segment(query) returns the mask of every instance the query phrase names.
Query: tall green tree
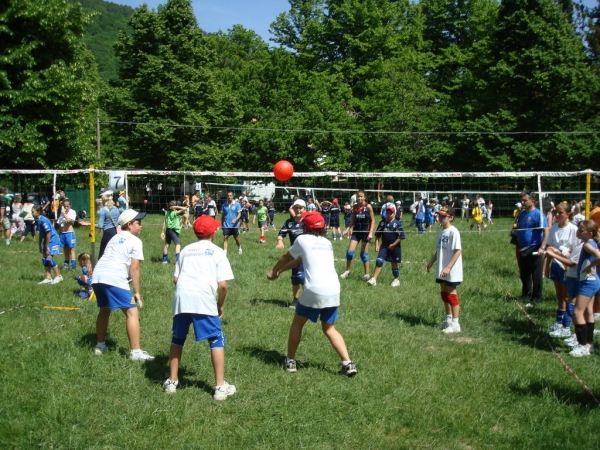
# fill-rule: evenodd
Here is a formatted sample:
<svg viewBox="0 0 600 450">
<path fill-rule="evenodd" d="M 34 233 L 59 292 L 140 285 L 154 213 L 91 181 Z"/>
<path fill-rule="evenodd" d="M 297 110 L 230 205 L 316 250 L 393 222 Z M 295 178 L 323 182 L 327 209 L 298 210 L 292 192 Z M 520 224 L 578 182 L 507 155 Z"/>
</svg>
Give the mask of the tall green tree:
<svg viewBox="0 0 600 450">
<path fill-rule="evenodd" d="M 120 62 L 120 81 L 105 101 L 106 108 L 113 121 L 127 122 L 131 125 L 112 125 L 111 129 L 117 152 L 109 156 L 114 160 L 141 168 L 202 170 L 231 169 L 236 156 L 231 131 L 220 128 L 235 126 L 241 113 L 235 98 L 218 79 L 211 69 L 215 56 L 207 45 L 203 31 L 199 28 L 189 0 L 169 0 L 156 11 L 151 11 L 144 5 L 136 10 L 129 23 L 131 31 L 121 33 L 115 48 Z"/>
<path fill-rule="evenodd" d="M 42 2 L 34 0 L 9 0 L 0 3 L 0 165 L 6 168 L 62 168 L 85 167 L 95 159 L 94 132 L 94 115 L 101 84 L 93 58 L 81 41 L 84 28 L 90 17 L 82 12 L 80 5 L 63 0 L 49 0 Z"/>
<path fill-rule="evenodd" d="M 557 163 L 564 161 L 562 168 L 574 170 L 588 167 L 591 155 L 598 155 L 598 140 L 596 134 L 560 134 L 589 130 L 599 111 L 595 100 L 598 94 L 598 79 L 590 68 L 583 45 L 574 28 L 558 5 L 551 0 L 504 0 L 500 5 L 497 23 L 489 45 L 489 62 L 481 67 L 477 77 L 478 93 L 471 106 L 472 110 L 471 118 L 465 128 L 474 131 L 487 132 L 529 132 L 523 135 L 483 135 L 467 137 L 464 141 L 463 154 L 468 155 L 468 166 L 496 170 L 549 170 L 557 168 Z"/>
</svg>

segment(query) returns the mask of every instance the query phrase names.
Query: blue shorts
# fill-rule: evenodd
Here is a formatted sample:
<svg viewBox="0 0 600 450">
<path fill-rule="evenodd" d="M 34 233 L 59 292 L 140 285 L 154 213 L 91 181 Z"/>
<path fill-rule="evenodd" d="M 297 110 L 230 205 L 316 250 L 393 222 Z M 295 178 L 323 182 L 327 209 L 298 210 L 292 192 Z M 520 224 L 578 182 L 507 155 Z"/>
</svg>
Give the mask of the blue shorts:
<svg viewBox="0 0 600 450">
<path fill-rule="evenodd" d="M 388 250 L 387 246 L 382 246 L 379 251 L 378 256 L 378 260 L 380 258 L 388 262 L 397 263 L 401 263 L 401 248 L 399 244 L 391 251 Z"/>
<path fill-rule="evenodd" d="M 51 257 L 52 255 L 56 255 L 60 254 L 60 246 L 57 242 L 56 244 L 52 242 L 51 242 L 49 246 L 50 253 Z M 42 248 L 42 254 L 45 255 L 45 243 L 43 243 Z"/>
<path fill-rule="evenodd" d="M 293 286 L 300 285 L 304 285 L 305 279 L 305 275 L 304 271 L 303 264 L 299 264 L 299 265 L 291 269 L 291 281 Z"/>
<path fill-rule="evenodd" d="M 180 245 L 180 239 L 178 233 L 173 229 L 168 228 L 166 231 L 165 236 L 165 244 L 169 244 L 173 243 L 176 245 Z"/>
<path fill-rule="evenodd" d="M 575 277 L 566 277 L 567 292 L 570 299 L 571 298 L 576 298 L 579 291 L 579 280 Z"/>
<path fill-rule="evenodd" d="M 561 283 L 566 283 L 565 278 L 566 278 L 565 274 L 565 270 L 558 264 L 553 262 L 551 266 L 550 277 L 551 280 L 560 282 Z"/>
<path fill-rule="evenodd" d="M 226 236 L 235 236 L 239 235 L 239 228 L 237 227 L 223 227 L 223 235 Z"/>
<path fill-rule="evenodd" d="M 321 322 L 324 322 L 328 324 L 333 324 L 338 318 L 338 311 L 339 307 L 315 308 L 307 307 L 298 302 L 296 309 L 296 314 L 302 317 L 306 318 L 314 323 L 316 323 L 320 315 Z"/>
<path fill-rule="evenodd" d="M 440 284 L 445 283 L 447 286 L 452 287 L 456 287 L 460 285 L 462 283 L 460 282 L 451 282 L 438 278 L 436 278 L 436 283 Z"/>
<path fill-rule="evenodd" d="M 336 218 L 331 218 L 330 222 L 329 223 L 331 227 L 333 227 L 338 228 L 340 225 L 339 217 L 334 217 Z"/>
<path fill-rule="evenodd" d="M 199 314 L 183 313 L 173 317 L 173 337 L 172 344 L 183 346 L 188 334 L 190 324 L 193 324 L 196 341 L 208 340 L 211 349 L 221 348 L 225 348 L 225 337 L 221 328 L 221 322 L 219 317 Z"/>
<path fill-rule="evenodd" d="M 63 232 L 65 233 L 60 233 L 60 247 L 63 248 L 76 248 L 76 236 L 74 232 Z"/>
<path fill-rule="evenodd" d="M 598 291 L 600 287 L 600 282 L 599 284 L 597 277 L 595 280 L 591 280 L 579 281 L 579 288 L 578 295 L 589 297 L 594 297 Z"/>
<path fill-rule="evenodd" d="M 368 238 L 369 232 L 367 231 L 353 231 L 352 235 L 351 236 L 351 240 L 362 242 L 369 243 L 371 239 Z"/>
<path fill-rule="evenodd" d="M 108 306 L 109 310 L 126 309 L 137 307 L 137 303 L 135 303 L 133 295 L 130 291 L 113 286 L 101 283 L 94 283 L 92 287 L 97 299 L 97 306 L 101 308 Z"/>
</svg>

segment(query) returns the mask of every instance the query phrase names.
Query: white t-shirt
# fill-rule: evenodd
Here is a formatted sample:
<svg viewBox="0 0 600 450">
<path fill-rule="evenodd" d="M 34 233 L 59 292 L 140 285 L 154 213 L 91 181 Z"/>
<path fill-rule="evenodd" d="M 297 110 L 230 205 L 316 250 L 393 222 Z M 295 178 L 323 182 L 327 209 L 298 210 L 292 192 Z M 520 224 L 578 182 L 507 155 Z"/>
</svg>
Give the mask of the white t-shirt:
<svg viewBox="0 0 600 450">
<path fill-rule="evenodd" d="M 446 267 L 454 255 L 454 250 L 462 250 L 460 232 L 453 226 L 446 229 L 442 228 L 438 231 L 436 247 L 437 255 L 437 267 L 436 278 L 451 282 L 463 282 L 462 254 L 459 256 L 447 277 L 441 277 L 440 274 L 445 266 Z"/>
<path fill-rule="evenodd" d="M 572 266 L 568 266 L 565 273 L 567 277 L 572 278 L 577 278 L 577 267 L 581 252 L 584 242 L 576 238 L 575 241 L 576 243 L 571 252 L 569 256 L 570 261 L 575 264 Z"/>
<path fill-rule="evenodd" d="M 215 217 L 216 215 L 217 206 L 215 201 L 213 200 L 211 200 L 207 202 L 207 207 L 209 214 L 211 217 Z"/>
<path fill-rule="evenodd" d="M 218 288 L 218 282 L 234 279 L 231 267 L 224 250 L 214 244 L 209 240 L 200 240 L 185 247 L 181 253 L 173 275 L 178 278 L 173 299 L 173 315 L 184 313 L 200 314 L 212 316 L 218 316 L 217 300 Z"/>
<path fill-rule="evenodd" d="M 317 308 L 335 307 L 340 305 L 340 283 L 335 269 L 333 248 L 331 243 L 328 239 L 308 234 L 304 234 L 299 236 L 289 250 L 290 255 L 295 259 L 300 256 L 302 259 L 305 275 L 304 291 L 299 299 L 299 303 L 306 307 Z"/>
<path fill-rule="evenodd" d="M 70 209 L 66 215 L 71 221 L 71 226 L 72 226 L 77 217 L 77 216 L 76 212 L 72 209 Z M 65 211 L 64 208 L 60 216 L 57 220 L 59 225 L 60 225 L 61 229 L 65 228 L 66 221 L 63 215 Z"/>
<path fill-rule="evenodd" d="M 568 257 L 580 241 L 576 237 L 577 227 L 569 222 L 564 228 L 560 228 L 558 223 L 555 223 L 550 229 L 547 241 L 547 245 L 552 247 L 555 249 L 560 251 L 563 255 Z M 565 269 L 563 264 L 555 259 L 553 259 L 553 263 L 559 264 L 561 268 Z"/>
<path fill-rule="evenodd" d="M 122 231 L 111 238 L 106 247 L 105 251 L 95 267 L 92 276 L 92 284 L 97 283 L 101 283 L 117 287 L 122 289 L 129 290 L 129 285 L 128 280 L 132 258 L 140 261 L 144 260 L 143 253 L 143 245 L 141 240 L 128 231 Z"/>
</svg>

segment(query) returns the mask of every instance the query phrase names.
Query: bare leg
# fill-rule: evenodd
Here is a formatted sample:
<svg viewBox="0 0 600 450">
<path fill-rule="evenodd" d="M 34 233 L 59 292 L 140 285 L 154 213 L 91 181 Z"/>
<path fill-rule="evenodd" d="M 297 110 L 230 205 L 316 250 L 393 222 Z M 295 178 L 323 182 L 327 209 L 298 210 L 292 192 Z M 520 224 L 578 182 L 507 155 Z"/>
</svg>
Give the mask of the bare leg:
<svg viewBox="0 0 600 450">
<path fill-rule="evenodd" d="M 135 350 L 140 349 L 140 332 L 139 315 L 137 307 L 133 307 L 131 308 L 126 308 L 122 309 L 122 310 L 126 317 L 126 329 L 130 345 L 131 350 Z"/>
<path fill-rule="evenodd" d="M 300 316 L 296 314 L 293 319 L 289 332 L 287 357 L 291 359 L 295 359 L 295 354 L 299 345 L 301 339 L 302 331 L 304 325 L 308 319 Z"/>
<path fill-rule="evenodd" d="M 180 362 L 182 357 L 183 347 L 171 344 L 170 349 L 170 372 L 169 379 L 172 381 L 178 381 L 178 370 Z"/>
<path fill-rule="evenodd" d="M 109 306 L 104 306 L 99 309 L 99 311 L 96 323 L 97 342 L 105 342 L 109 320 L 111 312 L 108 307 Z"/>
<path fill-rule="evenodd" d="M 211 358 L 215 376 L 215 386 L 223 386 L 224 382 L 224 367 L 225 361 L 224 352 L 224 348 L 216 348 L 211 350 Z"/>
<path fill-rule="evenodd" d="M 322 321 L 322 329 L 325 334 L 340 357 L 342 361 L 349 361 L 350 359 L 345 342 L 342 336 L 335 328 L 334 324 L 328 324 Z"/>
<path fill-rule="evenodd" d="M 224 235 L 223 246 L 224 251 L 227 252 L 228 246 L 228 241 L 229 235 Z"/>
</svg>

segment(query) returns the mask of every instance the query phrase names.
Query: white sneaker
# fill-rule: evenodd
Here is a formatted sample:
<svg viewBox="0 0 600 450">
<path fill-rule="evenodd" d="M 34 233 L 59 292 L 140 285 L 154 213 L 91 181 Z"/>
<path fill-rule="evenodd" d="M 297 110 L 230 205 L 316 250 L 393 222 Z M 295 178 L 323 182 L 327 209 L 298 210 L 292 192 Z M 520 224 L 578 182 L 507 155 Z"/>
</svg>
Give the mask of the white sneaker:
<svg viewBox="0 0 600 450">
<path fill-rule="evenodd" d="M 590 356 L 590 344 L 586 344 L 588 345 L 577 345 L 570 353 L 569 351 L 569 355 L 576 357 Z"/>
<path fill-rule="evenodd" d="M 52 282 L 52 284 L 57 284 L 63 281 L 63 277 L 61 275 L 57 275 L 59 276 L 56 276 Z"/>
<path fill-rule="evenodd" d="M 571 336 L 571 330 L 568 328 L 561 327 L 549 333 L 551 337 L 563 338 L 567 338 Z"/>
<path fill-rule="evenodd" d="M 162 386 L 165 393 L 170 394 L 174 394 L 178 385 L 178 380 L 173 381 L 168 378 L 167 379 L 163 381 Z"/>
<path fill-rule="evenodd" d="M 369 281 L 371 279 L 370 275 L 366 274 L 364 275 L 363 275 L 362 279 L 365 281 Z"/>
<path fill-rule="evenodd" d="M 347 271 L 343 272 L 340 276 L 341 279 L 345 279 L 349 277 L 350 273 L 350 271 Z"/>
<path fill-rule="evenodd" d="M 391 284 L 390 286 L 392 287 L 396 287 L 400 286 L 400 281 L 398 279 L 394 279 Z"/>
<path fill-rule="evenodd" d="M 96 346 L 94 349 L 94 353 L 96 356 L 100 356 L 105 352 L 107 351 L 107 346 L 105 345 L 103 346 Z"/>
<path fill-rule="evenodd" d="M 139 352 L 134 353 L 132 350 L 130 353 L 130 360 L 135 361 L 150 361 L 154 360 L 154 357 L 150 355 L 145 351 L 142 350 Z"/>
<path fill-rule="evenodd" d="M 577 337 L 574 335 L 572 335 L 572 336 L 564 340 L 565 345 L 566 345 L 572 348 L 576 347 L 578 344 Z"/>
<path fill-rule="evenodd" d="M 553 332 L 559 329 L 562 329 L 563 327 L 562 323 L 555 322 L 555 323 L 550 326 L 548 330 L 549 332 Z"/>
<path fill-rule="evenodd" d="M 452 321 L 450 320 L 444 320 L 444 321 L 438 324 L 437 327 L 438 328 L 443 330 L 449 327 L 452 323 Z"/>
<path fill-rule="evenodd" d="M 236 392 L 236 387 L 233 385 L 229 384 L 225 381 L 223 386 L 217 387 L 215 388 L 215 392 L 213 397 L 215 400 L 222 401 L 227 399 L 227 397 L 234 395 Z"/>
<path fill-rule="evenodd" d="M 238 249 L 238 254 L 241 255 L 242 255 L 243 251 L 242 253 L 242 249 L 240 246 Z"/>
<path fill-rule="evenodd" d="M 376 286 L 377 284 L 376 280 L 374 278 L 370 278 L 367 282 L 367 284 L 371 285 L 372 286 Z"/>
<path fill-rule="evenodd" d="M 460 324 L 456 324 L 453 322 L 449 324 L 449 326 L 444 329 L 443 330 L 444 333 L 449 334 L 457 333 L 461 332 L 461 329 Z"/>
<path fill-rule="evenodd" d="M 37 284 L 52 284 L 53 282 L 54 281 L 50 278 L 45 278 L 40 282 Z"/>
</svg>

